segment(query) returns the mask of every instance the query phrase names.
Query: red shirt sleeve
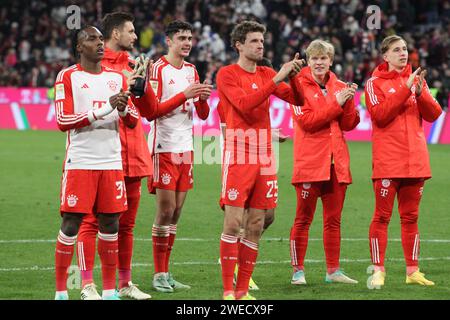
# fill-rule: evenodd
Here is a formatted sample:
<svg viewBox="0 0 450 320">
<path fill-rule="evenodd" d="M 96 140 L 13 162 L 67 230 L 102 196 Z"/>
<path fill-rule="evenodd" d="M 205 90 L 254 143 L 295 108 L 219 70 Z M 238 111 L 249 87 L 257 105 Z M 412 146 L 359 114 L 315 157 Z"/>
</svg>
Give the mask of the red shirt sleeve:
<svg viewBox="0 0 450 320">
<path fill-rule="evenodd" d="M 138 109 L 143 117 L 150 121 L 165 115 L 169 113 L 174 110 L 181 105 L 187 100 L 183 92 L 177 94 L 171 98 L 163 102 L 159 102 L 162 94 L 162 84 L 161 77 L 160 76 L 156 77 L 150 77 L 148 82 L 146 84 L 145 93 L 141 98 L 131 97 L 134 104 Z M 152 71 L 147 74 L 152 76 Z"/>
<path fill-rule="evenodd" d="M 365 88 L 365 102 L 372 119 L 378 127 L 385 127 L 404 109 L 405 103 L 411 94 L 411 90 L 406 86 L 399 87 L 395 93 L 386 98 L 383 92 L 375 82 L 373 78 L 372 78 L 367 81 Z"/>
<path fill-rule="evenodd" d="M 263 103 L 277 88 L 276 84 L 271 79 L 261 88 L 250 94 L 243 90 L 240 86 L 237 80 L 237 75 L 227 69 L 222 69 L 218 72 L 216 81 L 218 90 L 225 96 L 232 106 L 238 110 L 242 117 L 247 118 L 252 111 Z"/>
<path fill-rule="evenodd" d="M 304 97 L 302 88 L 300 83 L 296 77 L 290 77 L 289 80 L 290 85 L 286 84 L 285 82 L 281 82 L 277 87 L 274 93 L 274 95 L 283 100 L 291 104 L 296 105 L 304 105 Z M 267 72 L 267 77 L 271 79 L 276 75 L 276 71 L 270 68 L 265 68 L 265 72 Z"/>
<path fill-rule="evenodd" d="M 346 101 L 343 107 L 343 113 L 339 119 L 339 123 L 341 130 L 348 131 L 352 130 L 357 126 L 360 121 L 359 113 L 355 106 L 354 99 L 355 98 L 353 98 Z"/>
<path fill-rule="evenodd" d="M 223 107 L 220 101 L 219 101 L 217 105 L 217 109 L 216 107 L 219 117 L 220 123 L 225 123 L 225 116 L 224 112 Z"/>
<path fill-rule="evenodd" d="M 320 105 L 320 106 L 311 104 L 306 100 L 304 105 L 299 109 L 294 109 L 296 112 L 294 118 L 305 131 L 312 132 L 316 131 L 320 129 L 331 122 L 332 120 L 341 115 L 343 111 L 341 106 L 337 102 L 335 98 L 333 102 L 328 99 L 326 105 Z"/>
<path fill-rule="evenodd" d="M 91 124 L 88 118 L 88 112 L 74 113 L 73 96 L 71 83 L 70 78 L 70 71 L 62 70 L 58 75 L 55 84 L 55 105 L 56 117 L 58 128 L 62 131 L 66 131 L 72 129 L 85 127 Z"/>
<path fill-rule="evenodd" d="M 196 98 L 199 100 L 194 102 L 194 105 L 196 109 L 197 114 L 201 120 L 206 120 L 209 114 L 210 108 L 206 100 L 201 100 L 200 98 Z M 195 81 L 196 83 L 200 82 L 199 76 L 196 69 L 194 69 L 195 75 Z"/>
<path fill-rule="evenodd" d="M 161 103 L 155 94 L 151 87 L 146 90 L 144 95 L 139 98 L 132 96 L 132 100 L 134 104 L 138 109 L 143 117 L 150 121 L 162 116 L 174 110 L 186 101 L 186 97 L 182 91 L 170 99 Z"/>
<path fill-rule="evenodd" d="M 434 122 L 442 114 L 442 110 L 438 102 L 433 98 L 426 82 L 425 82 L 420 96 L 417 97 L 417 104 L 421 115 L 426 121 L 430 122 Z"/>
</svg>

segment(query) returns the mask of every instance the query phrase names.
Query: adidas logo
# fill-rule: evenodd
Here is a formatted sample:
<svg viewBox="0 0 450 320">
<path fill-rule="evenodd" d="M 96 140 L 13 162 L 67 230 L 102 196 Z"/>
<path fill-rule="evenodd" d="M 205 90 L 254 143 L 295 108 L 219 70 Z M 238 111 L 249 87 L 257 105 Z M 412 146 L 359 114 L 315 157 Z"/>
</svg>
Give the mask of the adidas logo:
<svg viewBox="0 0 450 320">
<path fill-rule="evenodd" d="M 393 88 L 392 88 L 387 92 L 391 93 L 395 93 L 397 91 Z"/>
<path fill-rule="evenodd" d="M 313 97 L 317 99 L 318 97 L 319 99 L 319 96 L 317 92 Z"/>
<path fill-rule="evenodd" d="M 169 82 L 169 85 L 171 85 L 175 84 L 174 80 L 172 78 Z"/>
<path fill-rule="evenodd" d="M 252 85 L 252 89 L 258 89 L 258 85 L 257 87 L 256 83 L 253 83 Z"/>
<path fill-rule="evenodd" d="M 85 89 L 90 87 L 85 83 L 84 85 L 83 83 L 83 86 L 81 88 Z"/>
</svg>

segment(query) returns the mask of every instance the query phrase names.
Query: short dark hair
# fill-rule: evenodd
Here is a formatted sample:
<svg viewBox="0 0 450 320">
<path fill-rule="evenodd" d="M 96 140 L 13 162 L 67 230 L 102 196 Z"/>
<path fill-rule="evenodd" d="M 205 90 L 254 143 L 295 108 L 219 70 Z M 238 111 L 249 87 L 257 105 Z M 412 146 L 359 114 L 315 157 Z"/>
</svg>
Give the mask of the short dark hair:
<svg viewBox="0 0 450 320">
<path fill-rule="evenodd" d="M 124 12 L 112 12 L 114 13 L 110 13 L 106 14 L 101 23 L 102 27 L 103 34 L 105 39 L 108 40 L 111 38 L 113 30 L 117 27 L 119 29 L 123 27 L 124 23 L 128 22 L 128 21 L 133 23 L 134 21 L 134 17 L 132 14 Z"/>
<path fill-rule="evenodd" d="M 265 26 L 257 22 L 253 21 L 243 21 L 234 27 L 232 31 L 230 36 L 231 38 L 231 46 L 236 49 L 236 42 L 244 43 L 246 39 L 247 34 L 249 33 L 256 32 L 260 32 L 264 35 L 266 31 L 266 30 Z"/>
<path fill-rule="evenodd" d="M 177 20 L 170 22 L 166 27 L 165 31 L 165 35 L 170 38 L 172 38 L 173 35 L 180 31 L 189 31 L 193 32 L 193 27 L 190 23 L 178 20 Z"/>
</svg>

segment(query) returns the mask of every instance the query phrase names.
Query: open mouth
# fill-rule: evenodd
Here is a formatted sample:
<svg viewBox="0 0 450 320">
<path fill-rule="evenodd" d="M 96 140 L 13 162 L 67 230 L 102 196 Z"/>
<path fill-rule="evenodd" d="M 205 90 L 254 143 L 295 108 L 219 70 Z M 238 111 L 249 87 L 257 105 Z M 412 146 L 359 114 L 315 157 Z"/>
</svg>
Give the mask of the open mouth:
<svg viewBox="0 0 450 320">
<path fill-rule="evenodd" d="M 97 50 L 97 54 L 103 55 L 104 54 L 104 50 L 105 49 L 101 48 Z"/>
</svg>

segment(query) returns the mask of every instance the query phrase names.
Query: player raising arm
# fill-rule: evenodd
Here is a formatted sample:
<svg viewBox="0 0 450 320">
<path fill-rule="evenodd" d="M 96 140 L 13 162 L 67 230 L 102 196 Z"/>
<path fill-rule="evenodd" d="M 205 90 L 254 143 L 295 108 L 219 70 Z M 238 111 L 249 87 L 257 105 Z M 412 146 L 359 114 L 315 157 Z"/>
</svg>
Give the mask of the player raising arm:
<svg viewBox="0 0 450 320">
<path fill-rule="evenodd" d="M 418 261 L 420 244 L 418 225 L 419 206 L 423 191 L 425 180 L 431 178 L 431 172 L 427 145 L 422 125 L 423 119 L 429 122 L 435 121 L 442 112 L 440 105 L 432 97 L 425 80 L 426 71 L 419 67 L 413 74 L 409 63 L 406 40 L 394 34 L 384 39 L 381 45 L 381 51 L 385 62 L 378 66 L 365 86 L 365 98 L 367 107 L 371 117 L 373 129 L 372 138 L 372 163 L 373 173 L 372 177 L 375 196 L 375 210 L 369 232 L 371 258 L 374 266 L 374 273 L 371 279 L 371 285 L 375 287 L 384 285 L 385 277 L 384 261 L 387 244 L 387 233 L 396 194 L 401 224 L 401 237 L 406 267 L 406 284 L 435 285 L 419 271 Z"/>
<path fill-rule="evenodd" d="M 293 104 L 303 104 L 301 89 L 295 90 L 283 82 L 289 75 L 293 76 L 301 69 L 302 61 L 295 59 L 285 64 L 278 73 L 269 67 L 257 66 L 257 62 L 263 59 L 265 26 L 255 22 L 245 21 L 235 27 L 231 35 L 232 44 L 239 54 L 238 62 L 220 69 L 217 76 L 217 86 L 226 125 L 226 143 L 223 162 L 221 205 L 224 210 L 224 221 L 220 244 L 220 255 L 221 261 L 224 299 L 255 299 L 248 292 L 250 279 L 252 275 L 258 252 L 258 245 L 267 211 L 276 207 L 278 191 L 275 161 L 272 152 L 270 119 L 269 114 L 269 96 L 273 94 Z M 237 243 L 245 209 L 249 209 L 243 238 Z M 236 287 L 233 286 L 233 274 L 237 262 L 239 266 Z"/>
</svg>

